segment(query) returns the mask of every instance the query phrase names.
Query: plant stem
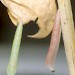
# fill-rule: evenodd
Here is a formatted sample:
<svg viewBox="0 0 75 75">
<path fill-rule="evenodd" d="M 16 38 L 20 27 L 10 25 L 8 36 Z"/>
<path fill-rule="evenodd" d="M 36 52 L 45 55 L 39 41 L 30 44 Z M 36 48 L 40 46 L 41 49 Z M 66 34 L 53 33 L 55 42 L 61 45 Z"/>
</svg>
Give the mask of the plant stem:
<svg viewBox="0 0 75 75">
<path fill-rule="evenodd" d="M 16 67 L 18 58 L 20 45 L 22 36 L 22 32 L 23 28 L 22 22 L 21 21 L 17 27 L 14 38 L 12 48 L 10 60 L 8 65 L 7 72 L 8 75 L 15 75 L 16 71 Z"/>
<path fill-rule="evenodd" d="M 61 24 L 62 28 L 63 38 L 64 41 L 65 51 L 67 59 L 70 72 L 70 75 L 75 75 L 75 38 L 74 25 L 72 11 L 71 4 L 70 0 L 58 0 L 59 11 L 60 11 L 61 22 L 62 26 Z"/>
</svg>

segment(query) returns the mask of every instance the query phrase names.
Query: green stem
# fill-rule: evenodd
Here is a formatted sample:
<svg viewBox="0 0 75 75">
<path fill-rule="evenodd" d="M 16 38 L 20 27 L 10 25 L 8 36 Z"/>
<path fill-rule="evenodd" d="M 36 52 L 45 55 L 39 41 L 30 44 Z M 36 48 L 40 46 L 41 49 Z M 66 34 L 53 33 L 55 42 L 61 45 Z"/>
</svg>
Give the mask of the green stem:
<svg viewBox="0 0 75 75">
<path fill-rule="evenodd" d="M 16 71 L 16 68 L 18 57 L 20 45 L 22 36 L 22 32 L 23 28 L 22 22 L 21 21 L 17 27 L 14 38 L 12 48 L 10 60 L 8 65 L 7 72 L 8 75 L 15 75 Z"/>
</svg>

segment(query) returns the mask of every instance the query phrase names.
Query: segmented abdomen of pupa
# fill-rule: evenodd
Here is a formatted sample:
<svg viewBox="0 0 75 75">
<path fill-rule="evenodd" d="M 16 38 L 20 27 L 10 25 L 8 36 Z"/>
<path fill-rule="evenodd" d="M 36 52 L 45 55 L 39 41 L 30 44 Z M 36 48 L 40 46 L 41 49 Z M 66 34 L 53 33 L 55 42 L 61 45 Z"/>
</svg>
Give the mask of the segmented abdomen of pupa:
<svg viewBox="0 0 75 75">
<path fill-rule="evenodd" d="M 9 0 L 1 0 L 5 2 L 2 3 L 7 7 L 9 16 L 14 25 L 16 25 L 16 27 L 20 20 L 21 22 L 22 20 L 23 25 L 27 25 L 25 24 L 28 23 L 30 21 L 35 21 L 36 19 L 37 18 L 38 18 L 37 23 L 39 27 L 39 30 L 36 34 L 32 35 L 28 35 L 28 37 L 37 38 L 43 38 L 49 35 L 53 27 L 56 13 L 56 10 L 57 12 L 56 7 L 55 0 L 11 0 L 13 1 Z"/>
</svg>

